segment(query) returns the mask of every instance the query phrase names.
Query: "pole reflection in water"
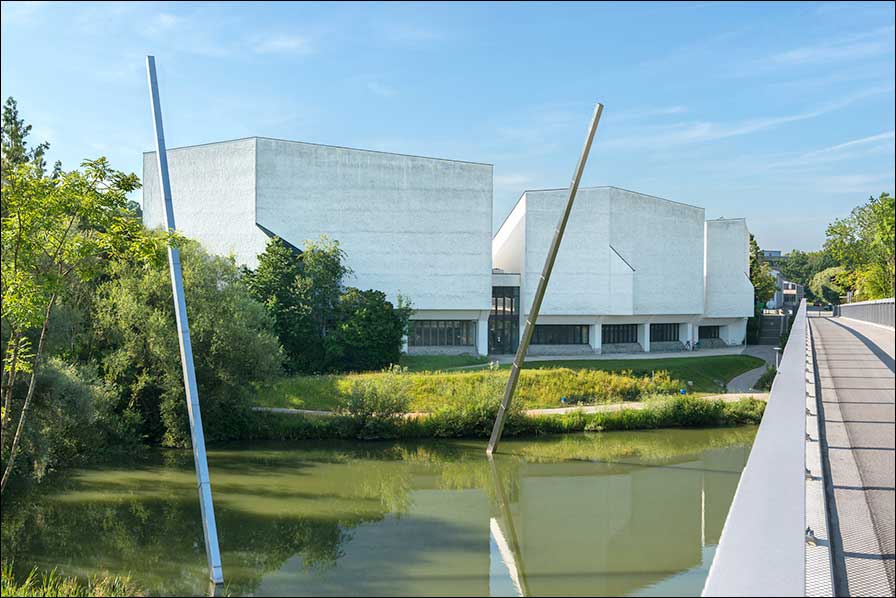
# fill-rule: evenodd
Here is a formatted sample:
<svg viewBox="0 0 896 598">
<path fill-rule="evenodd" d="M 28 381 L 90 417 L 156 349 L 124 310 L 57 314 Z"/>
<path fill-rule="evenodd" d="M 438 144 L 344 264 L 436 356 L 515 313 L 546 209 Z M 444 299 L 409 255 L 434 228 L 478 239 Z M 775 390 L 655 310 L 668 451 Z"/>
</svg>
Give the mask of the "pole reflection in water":
<svg viewBox="0 0 896 598">
<path fill-rule="evenodd" d="M 498 572 L 493 564 L 490 570 L 490 596 L 512 595 L 517 596 L 530 596 L 527 585 L 523 561 L 510 507 L 496 463 L 500 457 L 490 454 L 487 458 L 489 466 L 489 476 L 492 488 L 493 501 L 495 516 L 490 519 L 490 555 L 494 562 L 496 550 L 500 557 L 500 561 L 507 573 L 515 592 L 511 594 L 503 592 L 499 580 Z"/>
</svg>

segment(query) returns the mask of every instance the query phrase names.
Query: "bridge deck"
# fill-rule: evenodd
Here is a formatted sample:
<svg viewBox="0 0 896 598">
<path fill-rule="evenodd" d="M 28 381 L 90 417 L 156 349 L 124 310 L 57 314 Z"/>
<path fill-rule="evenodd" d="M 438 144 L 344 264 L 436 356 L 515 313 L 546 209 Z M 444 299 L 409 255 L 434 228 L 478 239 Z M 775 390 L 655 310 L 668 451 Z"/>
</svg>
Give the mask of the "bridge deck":
<svg viewBox="0 0 896 598">
<path fill-rule="evenodd" d="M 833 493 L 829 498 L 831 512 L 832 558 L 838 595 L 879 596 L 894 594 L 894 503 L 896 491 L 896 406 L 894 402 L 894 331 L 849 319 L 814 316 L 808 319 L 812 328 L 825 428 L 825 440 L 822 447 L 829 463 Z"/>
</svg>

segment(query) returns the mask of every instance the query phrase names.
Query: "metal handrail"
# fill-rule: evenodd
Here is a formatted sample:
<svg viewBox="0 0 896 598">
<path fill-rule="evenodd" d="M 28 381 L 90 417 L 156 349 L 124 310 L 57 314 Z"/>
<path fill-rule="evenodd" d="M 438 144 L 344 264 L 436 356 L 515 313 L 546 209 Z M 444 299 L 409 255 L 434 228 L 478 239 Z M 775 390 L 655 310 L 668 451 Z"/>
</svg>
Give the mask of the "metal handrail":
<svg viewBox="0 0 896 598">
<path fill-rule="evenodd" d="M 803 299 L 795 317 L 778 372 L 773 383 L 767 406 L 747 463 L 742 473 L 703 592 L 703 596 L 805 596 L 805 538 L 806 388 L 806 356 L 807 332 L 806 303 Z"/>
</svg>

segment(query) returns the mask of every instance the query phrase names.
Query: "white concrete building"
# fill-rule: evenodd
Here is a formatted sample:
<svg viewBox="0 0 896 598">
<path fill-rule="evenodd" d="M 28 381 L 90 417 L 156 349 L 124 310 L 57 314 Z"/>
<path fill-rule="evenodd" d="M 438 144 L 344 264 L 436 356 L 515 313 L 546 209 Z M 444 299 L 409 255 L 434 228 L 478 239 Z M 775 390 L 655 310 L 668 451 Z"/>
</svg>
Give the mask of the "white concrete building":
<svg viewBox="0 0 896 598">
<path fill-rule="evenodd" d="M 704 221 L 704 209 L 611 187 L 580 189 L 557 258 L 542 306 L 530 352 L 558 354 L 680 350 L 699 341 L 701 346 L 736 345 L 744 343 L 747 318 L 752 315 L 753 288 L 749 281 L 749 236 L 744 219 Z M 525 191 L 493 239 L 493 265 L 504 279 L 516 274 L 519 278 L 518 299 L 495 299 L 494 313 L 512 323 L 493 335 L 492 348 L 503 352 L 515 348 L 532 302 L 551 239 L 566 198 L 566 190 Z M 495 296 L 514 295 L 497 286 Z"/>
<path fill-rule="evenodd" d="M 269 238 L 276 236 L 297 247 L 324 234 L 340 242 L 352 272 L 348 285 L 385 291 L 392 302 L 401 294 L 411 300 L 415 310 L 406 348 L 411 353 L 511 353 L 515 351 L 567 190 L 526 191 L 492 239 L 492 165 L 253 137 L 169 150 L 169 166 L 176 225 L 185 236 L 198 240 L 212 253 L 233 255 L 238 263 L 253 267 Z M 748 233 L 744 220 L 704 220 L 704 209 L 610 187 L 580 189 L 552 275 L 531 349 L 531 353 L 583 353 L 682 349 L 700 340 L 702 345 L 740 344 L 744 341 L 746 320 L 752 313 L 752 290 L 748 275 Z M 163 225 L 155 152 L 144 153 L 144 222 L 152 228 Z"/>
<path fill-rule="evenodd" d="M 435 353 L 486 353 L 491 301 L 492 165 L 403 155 L 256 137 L 168 150 L 175 221 L 179 232 L 202 243 L 212 253 L 234 256 L 238 263 L 253 267 L 269 238 L 275 235 L 298 248 L 324 234 L 340 243 L 353 274 L 346 282 L 354 287 L 383 290 L 394 303 L 399 293 L 411 300 L 416 311 L 408 351 Z M 149 228 L 163 225 L 155 152 L 144 153 L 144 221 Z"/>
</svg>

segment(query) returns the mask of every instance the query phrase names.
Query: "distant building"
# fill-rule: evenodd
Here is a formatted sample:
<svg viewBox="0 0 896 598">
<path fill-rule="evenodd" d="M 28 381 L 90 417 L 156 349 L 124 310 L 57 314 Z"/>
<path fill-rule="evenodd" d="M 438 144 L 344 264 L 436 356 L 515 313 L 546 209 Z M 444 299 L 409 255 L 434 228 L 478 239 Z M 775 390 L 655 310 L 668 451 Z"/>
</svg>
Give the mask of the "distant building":
<svg viewBox="0 0 896 598">
<path fill-rule="evenodd" d="M 790 281 L 783 281 L 783 307 L 789 311 L 795 311 L 804 297 L 805 293 L 804 286 Z"/>
<path fill-rule="evenodd" d="M 770 265 L 771 268 L 779 268 L 782 263 L 787 259 L 787 255 L 782 253 L 780 250 L 762 250 L 762 260 Z"/>
<path fill-rule="evenodd" d="M 773 296 L 766 304 L 766 308 L 771 309 L 784 309 L 790 311 L 795 310 L 804 296 L 804 289 L 803 285 L 786 280 L 778 269 L 772 269 L 771 273 L 775 280 L 775 292 Z"/>
<path fill-rule="evenodd" d="M 347 282 L 355 287 L 382 289 L 393 302 L 399 294 L 411 299 L 414 309 L 406 347 L 409 354 L 512 353 L 517 347 L 551 238 L 566 197 L 565 190 L 526 191 L 493 239 L 492 234 L 493 169 L 492 165 L 253 137 L 168 150 L 175 221 L 180 232 L 201 242 L 210 252 L 234 256 L 239 264 L 254 267 L 269 238 L 276 236 L 297 247 L 324 234 L 340 242 L 353 274 Z M 533 338 L 532 353 L 587 353 L 674 350 L 699 341 L 704 346 L 743 344 L 747 319 L 752 313 L 753 288 L 749 281 L 749 234 L 744 219 L 705 221 L 704 209 L 612 187 L 580 189 Z M 144 221 L 150 228 L 163 225 L 155 152 L 144 154 Z"/>
</svg>

